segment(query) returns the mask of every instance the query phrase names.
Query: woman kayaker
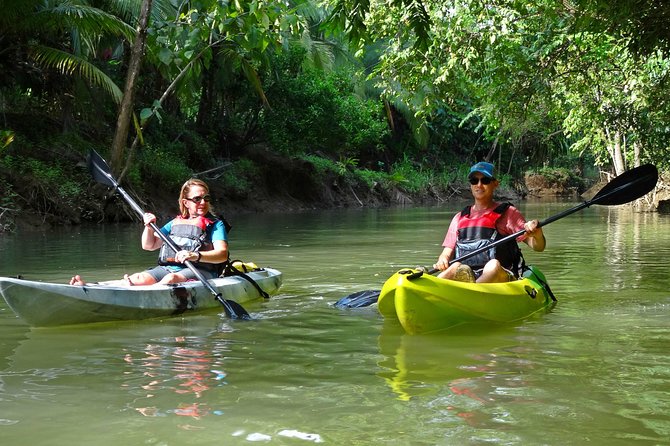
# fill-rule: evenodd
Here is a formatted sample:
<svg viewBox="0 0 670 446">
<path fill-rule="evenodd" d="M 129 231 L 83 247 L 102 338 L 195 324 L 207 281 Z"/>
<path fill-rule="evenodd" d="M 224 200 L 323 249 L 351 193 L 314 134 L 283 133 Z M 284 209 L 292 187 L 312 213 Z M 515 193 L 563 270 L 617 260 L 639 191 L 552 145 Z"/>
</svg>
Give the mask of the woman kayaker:
<svg viewBox="0 0 670 446">
<path fill-rule="evenodd" d="M 472 194 L 474 198 L 474 204 L 467 207 L 453 217 L 443 243 L 444 248 L 433 268 L 441 271 L 438 277 L 469 282 L 505 282 L 516 279 L 520 273 L 521 253 L 516 241 L 523 241 L 535 251 L 545 250 L 546 241 L 542 230 L 538 225 L 538 220 L 526 221 L 524 217 L 515 207 L 508 203 L 499 203 L 493 200 L 494 190 L 500 185 L 494 174 L 494 165 L 487 162 L 479 162 L 471 167 L 468 177 Z M 527 232 L 514 241 L 504 243 L 459 262 L 449 265 L 449 261 L 488 245 L 508 235 L 518 232 L 523 229 Z"/>
<path fill-rule="evenodd" d="M 142 248 L 149 251 L 161 249 L 159 256 L 159 265 L 148 270 L 124 276 L 123 281 L 125 285 L 142 285 L 180 283 L 196 278 L 195 273 L 182 263 L 188 259 L 207 279 L 216 277 L 219 273 L 220 264 L 228 260 L 228 250 L 227 235 L 224 223 L 211 214 L 209 188 L 206 183 L 198 179 L 190 179 L 182 186 L 179 198 L 180 215 L 169 222 L 160 229 L 162 233 L 169 236 L 182 249 L 175 253 L 152 229 L 151 224 L 156 222 L 155 214 L 145 213 L 143 219 L 145 227 L 141 237 Z M 85 285 L 84 280 L 76 274 L 70 281 L 70 285 Z"/>
</svg>

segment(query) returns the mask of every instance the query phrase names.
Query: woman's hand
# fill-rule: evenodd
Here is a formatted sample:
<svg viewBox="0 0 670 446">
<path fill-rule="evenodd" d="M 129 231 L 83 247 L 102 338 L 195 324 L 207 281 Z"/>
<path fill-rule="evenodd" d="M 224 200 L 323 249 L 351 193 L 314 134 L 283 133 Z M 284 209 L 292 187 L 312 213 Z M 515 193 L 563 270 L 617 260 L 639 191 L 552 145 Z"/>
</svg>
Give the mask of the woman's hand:
<svg viewBox="0 0 670 446">
<path fill-rule="evenodd" d="M 199 260 L 200 256 L 197 252 L 182 250 L 177 252 L 175 256 L 175 260 L 178 262 L 183 263 L 188 260 L 189 261 L 195 261 Z"/>
<path fill-rule="evenodd" d="M 155 215 L 151 213 L 144 213 L 143 216 L 143 220 L 144 226 L 148 226 L 152 223 L 156 223 L 157 220 Z"/>
</svg>

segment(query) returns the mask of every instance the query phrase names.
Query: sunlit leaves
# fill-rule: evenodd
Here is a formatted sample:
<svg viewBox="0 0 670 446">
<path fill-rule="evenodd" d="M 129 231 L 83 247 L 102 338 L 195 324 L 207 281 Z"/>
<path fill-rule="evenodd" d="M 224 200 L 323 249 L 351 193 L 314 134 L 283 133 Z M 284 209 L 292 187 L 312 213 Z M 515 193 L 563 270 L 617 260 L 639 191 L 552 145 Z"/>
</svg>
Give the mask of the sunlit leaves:
<svg viewBox="0 0 670 446">
<path fill-rule="evenodd" d="M 447 108 L 478 124 L 478 128 L 493 141 L 520 141 L 527 135 L 538 135 L 546 141 L 558 134 L 568 137 L 577 150 L 590 145 L 597 154 L 599 147 L 608 147 L 608 133 L 615 130 L 626 135 L 628 141 L 646 141 L 647 154 L 669 144 L 658 139 L 652 141 L 647 135 L 660 135 L 650 127 L 652 115 L 667 116 L 669 111 L 665 100 L 660 100 L 661 84 L 651 79 L 667 79 L 668 74 L 661 63 L 648 64 L 643 56 L 636 60 L 628 49 L 631 45 L 625 33 L 610 33 L 597 19 L 602 10 L 590 9 L 586 2 L 569 3 L 550 0 L 521 1 L 513 0 L 425 0 L 421 2 L 427 14 L 429 44 L 424 48 L 415 44 L 421 37 L 410 24 L 415 17 L 407 6 L 409 0 L 365 2 L 335 0 L 336 12 L 350 11 L 353 19 L 348 26 L 359 26 L 371 40 L 385 43 L 386 47 L 372 75 L 386 98 L 402 101 L 415 110 L 415 116 L 428 120 L 439 110 Z M 361 17 L 358 8 L 366 9 L 366 15 Z"/>
<path fill-rule="evenodd" d="M 184 3 L 173 22 L 163 23 L 161 27 L 154 29 L 151 34 L 149 58 L 162 64 L 161 71 L 165 77 L 174 77 L 177 72 L 188 66 L 190 71 L 180 84 L 179 91 L 185 97 L 195 97 L 196 93 L 190 89 L 199 88 L 200 82 L 192 81 L 202 73 L 202 68 L 209 69 L 212 58 L 217 57 L 227 61 L 220 64 L 239 67 L 240 71 L 245 73 L 254 88 L 259 88 L 252 66 L 263 61 L 265 52 L 275 48 L 280 48 L 284 40 L 303 29 L 301 20 L 285 1 L 229 1 L 197 0 Z"/>
</svg>

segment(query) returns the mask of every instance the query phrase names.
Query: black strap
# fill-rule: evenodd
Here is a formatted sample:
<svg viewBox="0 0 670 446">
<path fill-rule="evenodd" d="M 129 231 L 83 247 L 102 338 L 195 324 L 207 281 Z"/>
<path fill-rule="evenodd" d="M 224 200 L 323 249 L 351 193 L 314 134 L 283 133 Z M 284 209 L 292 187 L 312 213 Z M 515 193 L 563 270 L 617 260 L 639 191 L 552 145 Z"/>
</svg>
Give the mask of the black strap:
<svg viewBox="0 0 670 446">
<path fill-rule="evenodd" d="M 221 276 L 241 276 L 252 284 L 263 298 L 268 299 L 270 298 L 270 295 L 263 290 L 258 284 L 258 283 L 245 273 L 239 270 L 233 266 L 233 263 L 238 262 L 242 263 L 244 266 L 244 263 L 238 260 L 232 261 L 227 261 L 224 266 Z"/>
<path fill-rule="evenodd" d="M 524 261 L 524 271 L 526 270 L 530 271 L 535 280 L 540 283 L 547 292 L 551 298 L 553 302 L 557 302 L 557 299 L 553 293 L 548 283 L 540 278 L 532 269 L 532 268 L 526 266 Z"/>
<path fill-rule="evenodd" d="M 513 204 L 509 202 L 505 202 L 500 204 L 492 211 L 494 212 L 501 215 Z M 461 217 L 469 216 L 471 212 L 471 205 L 467 205 L 461 212 Z"/>
</svg>

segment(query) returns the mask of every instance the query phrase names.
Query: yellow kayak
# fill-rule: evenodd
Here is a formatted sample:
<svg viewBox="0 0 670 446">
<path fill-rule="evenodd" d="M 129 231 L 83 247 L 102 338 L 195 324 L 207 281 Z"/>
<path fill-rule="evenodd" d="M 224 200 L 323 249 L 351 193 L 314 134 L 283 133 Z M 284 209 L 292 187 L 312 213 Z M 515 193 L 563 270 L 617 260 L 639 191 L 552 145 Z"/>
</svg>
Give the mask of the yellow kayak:
<svg viewBox="0 0 670 446">
<path fill-rule="evenodd" d="M 466 323 L 508 323 L 522 320 L 536 313 L 546 311 L 551 308 L 555 300 L 541 272 L 536 267 L 531 267 L 520 280 L 503 283 L 470 283 L 441 279 L 417 269 L 404 269 L 397 272 L 386 281 L 382 288 L 378 302 L 378 309 L 385 318 L 397 319 L 408 334 L 428 333 L 447 329 Z"/>
</svg>

